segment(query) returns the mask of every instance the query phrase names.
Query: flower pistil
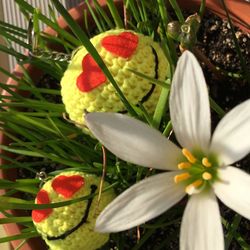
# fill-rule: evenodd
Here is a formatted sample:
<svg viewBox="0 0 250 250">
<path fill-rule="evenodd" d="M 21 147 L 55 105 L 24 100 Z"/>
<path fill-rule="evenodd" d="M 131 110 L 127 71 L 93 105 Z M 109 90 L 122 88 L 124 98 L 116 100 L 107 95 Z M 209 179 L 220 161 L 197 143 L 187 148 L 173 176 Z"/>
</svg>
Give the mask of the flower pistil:
<svg viewBox="0 0 250 250">
<path fill-rule="evenodd" d="M 210 182 L 214 180 L 217 174 L 217 165 L 213 160 L 213 164 L 209 159 L 209 158 L 205 156 L 201 157 L 197 157 L 192 154 L 188 149 L 184 148 L 182 150 L 182 154 L 183 154 L 187 161 L 183 161 L 178 164 L 178 169 L 186 171 L 182 173 L 175 176 L 174 179 L 175 183 L 177 184 L 181 182 L 185 183 L 185 192 L 191 195 L 194 193 L 198 193 L 202 191 L 205 186 Z"/>
</svg>

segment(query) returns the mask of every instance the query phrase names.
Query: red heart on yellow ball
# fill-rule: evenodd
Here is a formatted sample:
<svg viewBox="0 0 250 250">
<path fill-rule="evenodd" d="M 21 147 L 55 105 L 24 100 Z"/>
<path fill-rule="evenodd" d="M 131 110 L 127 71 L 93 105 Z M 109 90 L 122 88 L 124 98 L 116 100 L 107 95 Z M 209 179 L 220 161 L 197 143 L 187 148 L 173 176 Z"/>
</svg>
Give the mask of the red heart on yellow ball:
<svg viewBox="0 0 250 250">
<path fill-rule="evenodd" d="M 32 218 L 34 222 L 38 223 L 45 219 L 52 213 L 52 209 L 50 208 L 48 208 L 46 209 L 32 210 Z M 36 199 L 36 204 L 50 204 L 50 199 L 47 191 L 42 189 L 38 192 Z"/>
<path fill-rule="evenodd" d="M 63 195 L 65 199 L 66 198 L 71 198 L 84 184 L 84 179 L 82 176 L 78 175 L 67 176 L 63 175 L 60 175 L 54 179 L 52 183 L 52 188 L 59 194 Z"/>
<path fill-rule="evenodd" d="M 128 58 L 132 56 L 132 55 L 135 51 L 138 45 L 138 40 L 139 42 L 138 36 L 131 32 L 123 32 L 118 35 L 111 35 L 107 36 L 102 39 L 101 44 L 106 50 L 116 55 L 124 58 Z"/>
<path fill-rule="evenodd" d="M 89 92 L 92 90 L 105 82 L 106 82 L 106 77 L 104 73 L 103 73 L 101 69 L 90 54 L 86 54 L 88 55 L 85 55 L 82 61 L 82 66 L 83 72 L 77 77 L 77 81 L 76 83 L 79 90 L 83 92 Z"/>
</svg>

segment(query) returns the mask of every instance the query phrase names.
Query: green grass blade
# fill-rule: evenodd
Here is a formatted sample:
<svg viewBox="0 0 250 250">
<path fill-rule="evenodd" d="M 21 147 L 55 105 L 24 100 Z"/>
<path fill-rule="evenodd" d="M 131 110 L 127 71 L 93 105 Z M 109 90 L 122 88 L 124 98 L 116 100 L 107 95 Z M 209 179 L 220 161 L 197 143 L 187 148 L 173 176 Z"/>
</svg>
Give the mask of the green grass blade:
<svg viewBox="0 0 250 250">
<path fill-rule="evenodd" d="M 69 41 L 76 46 L 79 46 L 80 44 L 78 40 L 68 32 L 59 27 L 57 23 L 55 23 L 48 18 L 44 15 L 40 13 L 39 12 L 38 17 L 43 23 L 44 23 L 52 28 L 67 40 Z M 32 15 L 34 12 L 34 7 L 33 7 L 28 3 L 24 0 L 15 0 L 15 1 L 19 6 L 23 8 Z"/>
<path fill-rule="evenodd" d="M 94 5 L 96 9 L 100 14 L 100 15 L 105 21 L 109 28 L 110 29 L 114 28 L 114 25 L 106 13 L 100 5 L 97 0 L 93 0 Z"/>
<path fill-rule="evenodd" d="M 0 44 L 0 51 L 1 51 L 7 54 L 7 55 L 11 55 L 15 57 L 15 58 L 19 60 L 24 60 L 28 58 L 22 54 L 17 52 L 11 48 L 9 48 L 5 46 Z"/>
<path fill-rule="evenodd" d="M 18 149 L 12 148 L 9 147 L 4 145 L 0 145 L 0 149 L 5 150 L 5 151 L 13 153 L 27 156 L 36 157 L 43 157 L 43 155 L 39 153 L 32 151 Z"/>
<path fill-rule="evenodd" d="M 176 0 L 169 0 L 170 3 L 173 8 L 178 19 L 181 24 L 183 24 L 185 21 L 184 17 L 180 8 Z"/>
<path fill-rule="evenodd" d="M 32 222 L 32 218 L 30 217 L 11 217 L 9 218 L 0 218 L 0 224 L 4 224 L 15 223 L 19 223 Z"/>
<path fill-rule="evenodd" d="M 221 119 L 225 114 L 225 112 L 210 96 L 209 98 L 211 108 L 220 116 Z"/>
<path fill-rule="evenodd" d="M 147 80 L 156 85 L 158 85 L 164 88 L 168 88 L 168 89 L 170 88 L 170 84 L 164 81 L 158 80 L 154 78 L 148 76 L 135 70 L 128 68 L 126 69 L 133 73 L 142 78 Z"/>
<path fill-rule="evenodd" d="M 201 2 L 199 12 L 199 16 L 202 18 L 204 14 L 206 7 L 206 0 L 201 0 Z"/>
<path fill-rule="evenodd" d="M 13 42 L 29 50 L 30 50 L 31 46 L 30 48 L 30 45 L 25 42 L 21 40 L 15 36 L 7 32 L 2 28 L 0 26 L 0 32 L 1 36 L 8 40 L 8 41 Z"/>
<path fill-rule="evenodd" d="M 89 0 L 86 0 L 85 2 L 92 17 L 98 29 L 99 33 L 105 32 L 104 31 L 104 30 L 99 20 L 99 19 L 91 6 L 89 2 Z"/>
<path fill-rule="evenodd" d="M 233 240 L 235 233 L 237 230 L 241 221 L 242 218 L 243 217 L 237 214 L 236 213 L 233 219 L 233 221 L 229 227 L 229 230 L 227 234 L 226 233 L 225 242 L 225 250 L 229 249 L 232 239 Z"/>
<path fill-rule="evenodd" d="M 115 5 L 113 0 L 107 0 L 107 5 L 110 11 L 115 23 L 117 29 L 118 28 L 124 28 L 123 22 L 121 18 Z"/>
<path fill-rule="evenodd" d="M 156 109 L 154 113 L 153 120 L 153 126 L 158 129 L 160 125 L 163 115 L 164 113 L 165 115 L 166 107 L 169 95 L 169 89 L 165 88 L 163 88 L 161 92 L 161 94 L 158 102 L 157 105 Z"/>
<path fill-rule="evenodd" d="M 22 33 L 24 39 L 25 37 L 26 39 L 27 30 L 23 28 L 10 24 L 0 20 L 0 27 L 7 28 L 9 29 L 17 32 L 20 33 L 20 37 Z"/>
<path fill-rule="evenodd" d="M 5 237 L 0 238 L 0 243 L 10 242 L 10 241 L 22 239 L 27 239 L 35 237 L 37 237 L 40 235 L 35 231 L 33 232 L 21 233 L 21 234 Z"/>
</svg>

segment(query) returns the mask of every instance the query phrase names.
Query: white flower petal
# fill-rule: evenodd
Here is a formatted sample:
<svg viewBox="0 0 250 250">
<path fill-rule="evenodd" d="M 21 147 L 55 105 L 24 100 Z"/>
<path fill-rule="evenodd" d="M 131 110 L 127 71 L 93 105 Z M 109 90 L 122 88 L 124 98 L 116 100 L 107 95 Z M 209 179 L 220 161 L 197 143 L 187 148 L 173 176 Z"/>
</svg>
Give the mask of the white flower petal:
<svg viewBox="0 0 250 250">
<path fill-rule="evenodd" d="M 250 220 L 250 194 L 249 196 L 250 190 L 250 175 L 241 170 L 234 167 L 229 166 L 229 167 L 219 169 L 218 171 L 219 177 L 221 181 L 217 181 L 214 185 L 214 190 L 219 199 L 226 205 L 232 209 L 246 218 Z"/>
<path fill-rule="evenodd" d="M 229 165 L 241 159 L 245 156 L 250 152 L 250 99 L 241 104 L 235 107 L 235 108 L 225 115 L 216 128 L 214 133 L 212 137 L 211 148 L 210 150 L 218 154 L 220 163 L 224 165 Z"/>
<path fill-rule="evenodd" d="M 210 142 L 211 130 L 211 125 L 208 92 L 204 76 L 201 68 L 198 62 L 191 52 L 185 51 L 180 58 L 177 64 L 172 83 L 172 88 L 170 94 L 170 111 L 174 132 L 180 144 L 184 147 L 189 149 L 197 148 L 197 147 L 206 151 L 208 148 Z"/>
<path fill-rule="evenodd" d="M 181 150 L 174 144 L 166 138 L 158 131 L 150 127 L 144 123 L 128 116 L 115 113 L 90 113 L 85 116 L 86 123 L 90 130 L 94 135 L 104 146 L 121 159 L 132 163 L 151 168 L 176 170 L 181 156 Z"/>
<path fill-rule="evenodd" d="M 201 193 L 192 195 L 189 200 L 184 213 L 181 225 L 180 242 L 180 250 L 224 250 L 224 242 L 222 224 L 221 224 L 219 208 L 218 203 L 214 194 L 211 190 L 207 193 Z"/>
<path fill-rule="evenodd" d="M 161 214 L 175 204 L 185 196 L 184 187 L 181 186 L 174 183 L 174 176 L 180 172 L 178 171 L 173 171 L 171 172 L 158 174 L 143 180 L 132 186 L 120 195 L 112 202 L 107 206 L 97 219 L 96 224 L 96 231 L 103 232 L 117 232 L 129 229 L 146 222 Z"/>
</svg>

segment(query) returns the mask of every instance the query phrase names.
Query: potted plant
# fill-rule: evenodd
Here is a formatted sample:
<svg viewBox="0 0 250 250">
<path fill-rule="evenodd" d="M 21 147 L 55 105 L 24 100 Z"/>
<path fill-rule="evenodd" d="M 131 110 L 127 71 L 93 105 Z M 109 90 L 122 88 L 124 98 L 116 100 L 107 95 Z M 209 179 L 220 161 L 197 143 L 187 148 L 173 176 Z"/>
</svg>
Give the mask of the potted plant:
<svg viewBox="0 0 250 250">
<path fill-rule="evenodd" d="M 25 72 L 21 81 L 13 76 L 14 80 L 19 80 L 19 86 L 15 88 L 16 81 L 10 80 L 7 86 L 1 85 L 6 89 L 2 96 L 6 99 L 2 104 L 1 120 L 4 131 L 2 135 L 3 139 L 2 148 L 6 152 L 1 155 L 4 160 L 1 168 L 9 168 L 13 170 L 5 172 L 4 178 L 9 179 L 14 169 L 18 169 L 20 175 L 25 175 L 26 180 L 18 180 L 14 182 L 2 181 L 2 187 L 8 187 L 11 192 L 2 197 L 2 209 L 7 217 L 4 222 L 8 223 L 13 222 L 23 225 L 26 229 L 21 232 L 17 230 L 12 237 L 7 240 L 27 239 L 38 235 L 31 221 L 30 214 L 17 218 L 17 213 L 11 214 L 4 210 L 9 209 L 35 209 L 39 206 L 33 204 L 35 195 L 38 191 L 39 183 L 44 183 L 43 174 L 54 176 L 66 169 L 82 171 L 101 176 L 106 164 L 112 166 L 107 168 L 106 179 L 115 186 L 118 193 L 132 185 L 136 181 L 152 173 L 140 168 L 128 167 L 126 162 L 118 160 L 111 154 L 105 151 L 103 152 L 100 147 L 95 148 L 97 141 L 85 133 L 74 124 L 70 124 L 67 119 L 63 120 L 61 114 L 65 111 L 60 99 L 60 91 L 56 89 L 49 89 L 53 86 L 50 82 L 46 88 L 42 85 L 35 87 L 32 81 L 37 80 L 42 72 L 29 65 L 27 72 L 31 73 L 31 81 Z M 39 45 L 44 51 L 33 51 L 33 57 L 20 57 L 22 71 L 24 62 L 28 62 L 47 73 L 54 76 L 53 82 L 60 82 L 68 62 L 57 60 L 52 56 L 48 55 L 46 43 L 58 41 L 66 52 L 70 52 L 83 43 L 95 60 L 101 64 L 100 60 L 84 35 L 65 12 L 57 1 L 51 1 L 56 5 L 73 32 L 77 36 L 78 41 L 69 33 L 64 33 L 58 26 L 56 22 L 52 25 L 58 31 L 59 37 L 53 38 L 53 33 L 51 29 L 47 30 L 48 35 L 41 34 L 36 25 L 37 19 L 49 22 L 40 13 L 34 12 L 34 27 L 39 39 Z M 178 36 L 175 41 L 170 36 L 156 34 L 160 21 L 166 19 L 164 6 L 162 1 L 158 1 L 157 5 L 160 10 L 154 11 L 153 5 L 143 2 L 142 6 L 138 5 L 134 6 L 135 2 L 128 3 L 128 9 L 125 15 L 126 25 L 140 33 L 147 35 L 155 34 L 155 40 L 171 43 L 165 46 L 165 54 L 170 62 L 174 69 L 177 57 L 173 51 L 169 53 L 169 46 L 174 42 L 181 42 L 182 47 L 190 46 Z M 134 107 L 125 101 L 121 92 L 120 97 L 131 114 L 136 115 L 162 130 L 167 136 L 171 130 L 171 124 L 163 103 L 167 103 L 168 89 L 162 94 L 153 120 L 143 106 L 139 106 L 135 112 Z M 104 9 L 104 4 L 99 5 L 94 1 L 97 10 L 93 17 L 99 16 L 98 32 L 103 32 L 114 22 L 113 26 L 123 27 L 122 19 L 119 17 L 112 1 L 108 1 L 108 7 L 111 11 L 114 21 L 100 11 Z M 166 215 L 158 218 L 160 219 L 153 222 L 152 226 L 159 225 L 156 233 L 147 225 L 137 232 L 142 232 L 141 239 L 136 247 L 145 247 L 144 242 L 149 236 L 156 237 L 155 235 L 164 233 L 160 230 L 162 222 L 170 223 L 174 228 L 176 225 L 175 220 L 179 221 L 177 210 L 171 210 L 172 218 L 170 222 L 166 222 Z M 114 244 L 124 248 L 128 247 L 124 242 L 124 239 L 133 241 L 132 244 L 136 245 L 134 238 L 135 232 L 131 231 L 132 236 L 125 234 L 112 234 L 110 247 Z M 41 242 L 34 246 L 30 241 L 21 249 L 45 249 Z M 78 13 L 76 19 L 78 23 L 82 23 L 82 10 L 88 8 L 81 6 L 72 11 Z M 181 17 L 175 1 L 171 1 L 181 23 Z M 236 222 L 229 226 L 229 230 L 240 221 L 237 214 L 234 218 Z M 23 93 L 12 91 L 16 89 L 32 93 L 23 97 Z M 25 192 L 26 196 L 11 196 L 18 191 Z M 145 74 L 135 71 L 132 73 L 139 77 L 146 78 Z M 212 106 L 221 116 L 223 112 L 212 102 Z M 122 11 L 123 4 L 119 1 L 115 7 Z M 19 155 L 17 161 L 12 155 L 8 155 L 6 151 Z M 32 14 L 34 10 L 26 5 L 28 11 Z M 154 79 L 156 84 L 163 84 L 160 80 Z M 106 77 L 110 77 L 108 72 L 103 67 Z M 16 240 L 15 247 L 22 242 Z M 180 204 L 179 210 L 183 210 L 183 204 Z M 59 26 L 66 28 L 60 21 Z M 185 1 L 179 5 L 185 7 Z M 102 154 L 107 161 L 102 161 Z M 189 41 L 193 48 L 193 40 Z M 168 78 L 172 78 L 170 70 Z M 196 18 L 191 22 L 196 24 Z M 19 4 L 25 1 L 18 0 Z M 39 178 L 33 179 L 36 174 Z M 165 27 L 161 27 L 161 33 Z M 159 16 L 150 17 L 155 14 Z M 26 175 L 26 171 L 31 175 Z M 54 206 L 50 204 L 48 208 Z"/>
</svg>

